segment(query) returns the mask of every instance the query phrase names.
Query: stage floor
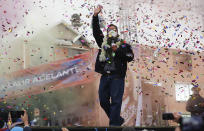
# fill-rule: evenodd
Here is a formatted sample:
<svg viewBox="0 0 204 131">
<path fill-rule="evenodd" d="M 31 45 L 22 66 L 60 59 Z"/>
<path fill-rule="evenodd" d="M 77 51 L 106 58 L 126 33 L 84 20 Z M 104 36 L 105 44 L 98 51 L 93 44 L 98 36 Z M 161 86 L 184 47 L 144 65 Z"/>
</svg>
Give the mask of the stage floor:
<svg viewBox="0 0 204 131">
<path fill-rule="evenodd" d="M 144 131 L 142 130 L 147 131 L 174 131 L 175 129 L 175 127 L 68 127 L 66 128 L 70 130 L 68 131 L 134 131 L 135 128 L 135 131 Z M 61 131 L 61 128 L 59 127 L 32 127 L 32 131 Z"/>
</svg>

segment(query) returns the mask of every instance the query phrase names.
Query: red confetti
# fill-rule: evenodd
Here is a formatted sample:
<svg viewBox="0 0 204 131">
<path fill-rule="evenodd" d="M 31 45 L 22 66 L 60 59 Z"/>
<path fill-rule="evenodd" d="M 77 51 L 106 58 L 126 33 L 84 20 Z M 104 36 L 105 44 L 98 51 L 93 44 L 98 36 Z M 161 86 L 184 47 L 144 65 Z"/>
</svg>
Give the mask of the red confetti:
<svg viewBox="0 0 204 131">
<path fill-rule="evenodd" d="M 43 118 L 43 120 L 48 120 L 48 118 Z"/>
</svg>

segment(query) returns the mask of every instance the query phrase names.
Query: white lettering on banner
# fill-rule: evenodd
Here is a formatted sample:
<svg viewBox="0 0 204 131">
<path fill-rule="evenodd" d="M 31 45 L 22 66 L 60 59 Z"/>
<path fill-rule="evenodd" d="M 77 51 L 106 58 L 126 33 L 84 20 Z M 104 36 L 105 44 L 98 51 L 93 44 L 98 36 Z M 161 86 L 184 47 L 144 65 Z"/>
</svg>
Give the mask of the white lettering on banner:
<svg viewBox="0 0 204 131">
<path fill-rule="evenodd" d="M 32 83 L 37 83 L 38 81 L 37 77 L 34 77 Z"/>
<path fill-rule="evenodd" d="M 68 69 L 67 71 L 63 71 L 62 75 L 63 73 L 63 77 L 66 73 L 67 76 L 69 73 Z"/>
<path fill-rule="evenodd" d="M 12 87 L 25 86 L 30 84 L 34 84 L 40 82 L 52 80 L 57 79 L 64 76 L 69 75 L 75 74 L 79 72 L 78 67 L 75 67 L 65 70 L 57 72 L 57 75 L 54 75 L 54 73 L 48 74 L 44 74 L 37 76 L 36 76 L 32 78 L 27 78 L 23 80 L 20 81 L 8 82 L 7 85 L 2 85 L 1 87 L 3 88 L 8 87 L 8 88 Z"/>
<path fill-rule="evenodd" d="M 45 74 L 44 74 L 39 77 L 39 81 L 42 81 L 40 82 L 45 81 Z"/>
<path fill-rule="evenodd" d="M 54 74 L 51 74 L 52 81 L 53 79 L 57 79 L 54 77 Z"/>
<path fill-rule="evenodd" d="M 56 78 L 62 77 L 64 76 L 60 73 L 62 72 L 58 72 Z"/>
<path fill-rule="evenodd" d="M 52 74 L 46 74 L 46 79 L 47 81 L 51 79 Z"/>
</svg>

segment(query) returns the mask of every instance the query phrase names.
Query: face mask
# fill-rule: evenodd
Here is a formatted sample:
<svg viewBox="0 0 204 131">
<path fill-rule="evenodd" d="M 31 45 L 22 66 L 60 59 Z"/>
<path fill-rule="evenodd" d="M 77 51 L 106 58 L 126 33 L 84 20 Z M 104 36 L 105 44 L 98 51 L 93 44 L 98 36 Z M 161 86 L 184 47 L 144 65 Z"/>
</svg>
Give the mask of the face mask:
<svg viewBox="0 0 204 131">
<path fill-rule="evenodd" d="M 116 31 L 112 30 L 108 32 L 109 37 L 117 37 L 117 35 L 118 35 Z"/>
</svg>

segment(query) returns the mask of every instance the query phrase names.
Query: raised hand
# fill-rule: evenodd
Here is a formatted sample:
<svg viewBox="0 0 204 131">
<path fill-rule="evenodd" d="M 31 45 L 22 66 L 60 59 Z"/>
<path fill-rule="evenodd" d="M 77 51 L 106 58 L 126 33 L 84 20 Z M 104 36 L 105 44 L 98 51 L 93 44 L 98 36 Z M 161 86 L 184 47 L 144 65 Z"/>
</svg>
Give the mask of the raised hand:
<svg viewBox="0 0 204 131">
<path fill-rule="evenodd" d="M 97 16 L 101 11 L 103 7 L 100 5 L 98 5 L 97 8 L 94 9 L 94 16 Z"/>
</svg>

